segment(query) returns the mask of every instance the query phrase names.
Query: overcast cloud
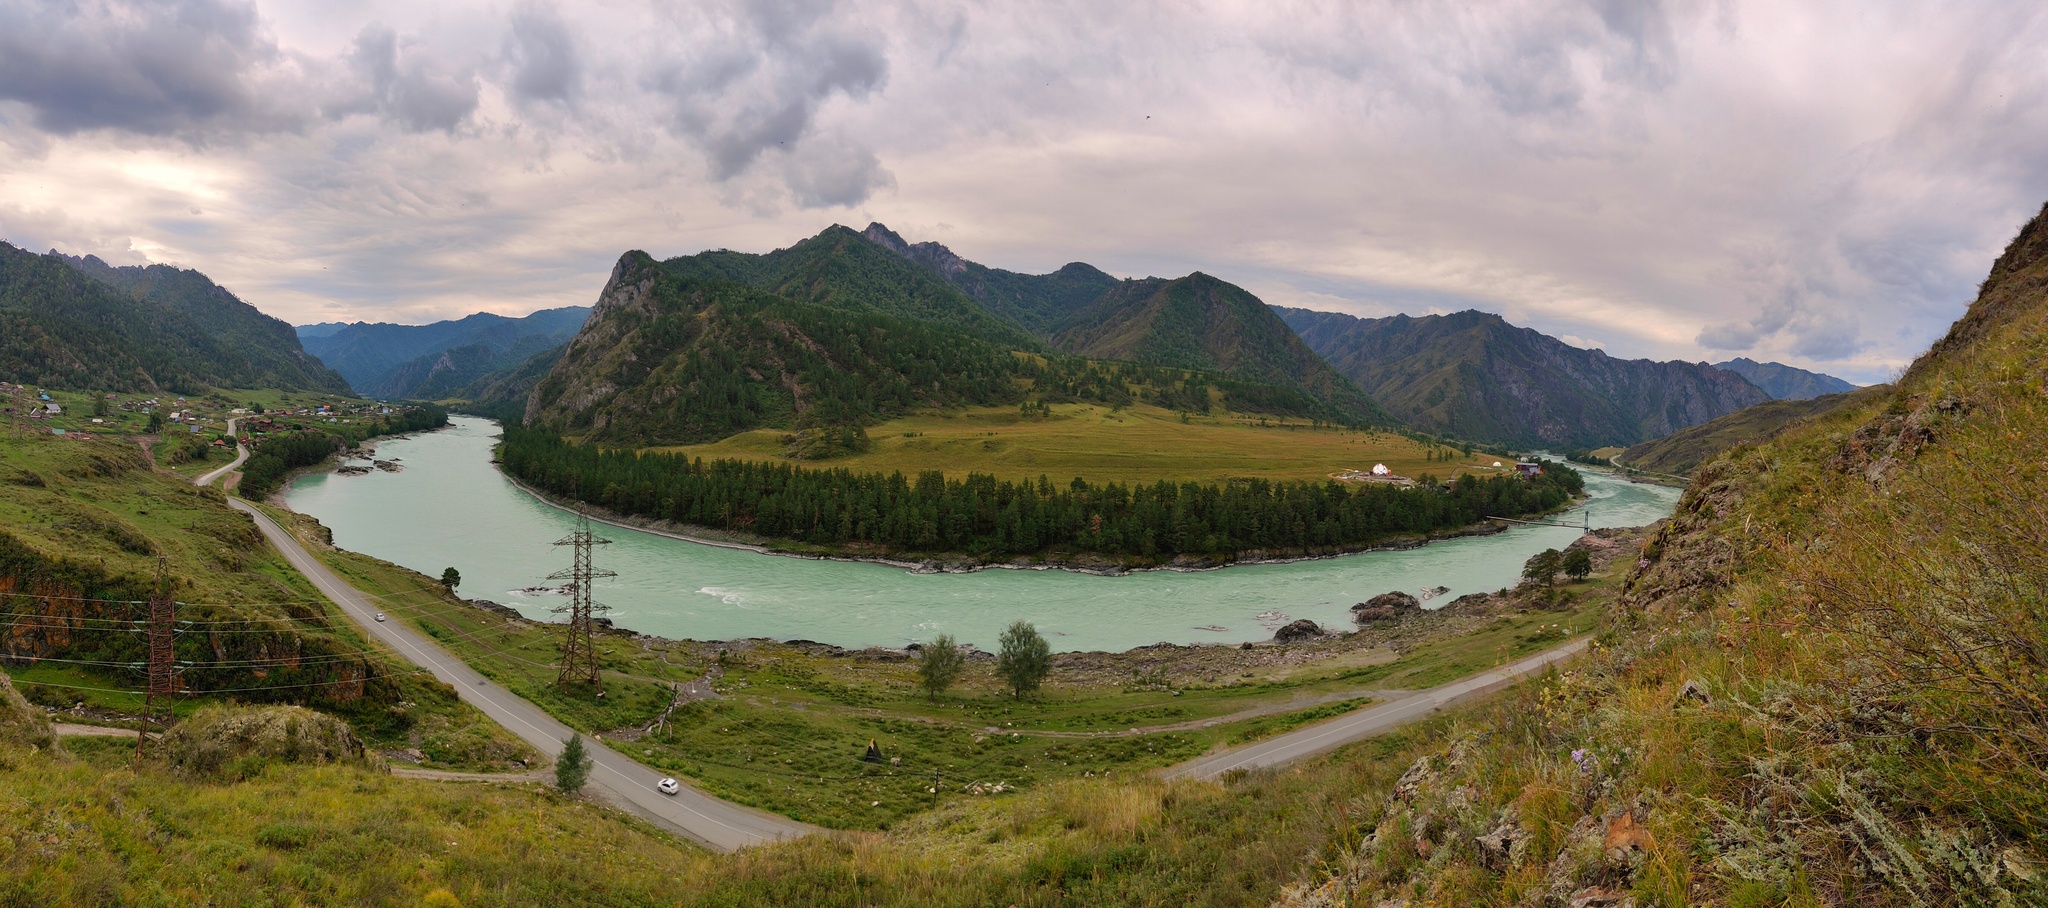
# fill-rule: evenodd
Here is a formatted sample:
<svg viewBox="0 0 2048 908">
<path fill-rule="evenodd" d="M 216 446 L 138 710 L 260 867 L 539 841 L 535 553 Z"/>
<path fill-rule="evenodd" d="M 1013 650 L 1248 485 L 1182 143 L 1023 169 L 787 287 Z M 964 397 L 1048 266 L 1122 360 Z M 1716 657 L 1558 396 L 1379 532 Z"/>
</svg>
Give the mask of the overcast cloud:
<svg viewBox="0 0 2048 908">
<path fill-rule="evenodd" d="M 358 319 L 412 322 L 591 302 L 617 254 L 632 247 L 666 256 L 722 247 L 766 252 L 836 223 L 877 221 L 994 266 L 1038 272 L 1083 259 L 1122 276 L 1216 273 L 1274 302 L 1374 315 L 1479 309 L 1622 356 L 1777 359 L 1874 382 L 1908 360 L 1960 314 L 1997 251 L 2048 196 L 2048 20 L 2035 4 L 1655 2 L 1011 4 L 878 0 L 714 0 L 710 2 L 247 3 L 0 0 L 0 240 L 131 263 L 163 260 L 201 269 L 265 310 L 297 323 Z"/>
</svg>

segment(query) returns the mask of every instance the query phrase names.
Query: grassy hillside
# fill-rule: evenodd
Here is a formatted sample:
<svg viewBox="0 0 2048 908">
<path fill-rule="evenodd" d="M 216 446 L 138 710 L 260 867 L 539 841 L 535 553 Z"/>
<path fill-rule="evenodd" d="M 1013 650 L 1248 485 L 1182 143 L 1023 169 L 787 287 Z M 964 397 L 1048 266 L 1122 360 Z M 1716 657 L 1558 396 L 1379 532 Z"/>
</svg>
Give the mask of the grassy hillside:
<svg viewBox="0 0 2048 908">
<path fill-rule="evenodd" d="M 0 242 L 0 380 L 67 387 L 92 387 L 115 391 L 197 393 L 216 387 L 271 387 L 296 390 L 347 390 L 341 378 L 304 353 L 289 325 L 264 315 L 196 272 L 163 266 L 112 268 L 95 258 L 72 259 L 57 255 L 36 255 Z"/>
<path fill-rule="evenodd" d="M 706 857 L 635 820 L 557 796 L 534 785 L 443 783 L 396 778 L 378 769 L 349 766 L 268 765 L 241 781 L 222 782 L 190 777 L 155 759 L 135 760 L 132 739 L 69 738 L 59 752 L 0 745 L 0 904 L 51 906 L 341 904 L 413 908 L 420 905 L 511 906 L 547 904 L 636 905 L 672 904 L 692 894 Z"/>
<path fill-rule="evenodd" d="M 144 640 L 133 625 L 153 588 L 157 557 L 165 558 L 187 630 L 176 639 L 181 689 L 189 694 L 172 705 L 181 714 L 218 699 L 311 704 L 346 718 L 375 748 L 420 749 L 446 766 L 497 766 L 532 753 L 456 698 L 446 686 L 401 666 L 332 612 L 311 586 L 263 543 L 248 518 L 228 508 L 217 489 L 197 489 L 184 476 L 152 470 L 139 442 L 115 435 L 21 435 L 0 432 L 0 651 L 23 691 L 37 703 L 68 706 L 80 703 L 112 719 L 140 710 Z"/>
<path fill-rule="evenodd" d="M 1702 424 L 1686 428 L 1665 437 L 1630 447 L 1618 454 L 1618 463 L 1629 468 L 1688 477 L 1702 464 L 1724 451 L 1741 444 L 1752 444 L 1768 440 L 1794 423 L 1825 414 L 1839 408 L 1865 405 L 1890 393 L 1889 386 L 1875 386 L 1846 393 L 1796 400 L 1777 400 L 1753 406 Z"/>
<path fill-rule="evenodd" d="M 912 476 L 931 469 L 954 475 L 976 472 L 1012 479 L 1035 479 L 1038 475 L 1120 482 L 1178 481 L 1219 482 L 1245 478 L 1314 480 L 1384 462 L 1397 475 L 1450 477 L 1472 471 L 1489 472 L 1497 458 L 1387 432 L 1357 431 L 1258 414 L 1217 413 L 1193 417 L 1154 405 L 1109 406 L 1098 402 L 1051 405 L 1044 414 L 1023 414 L 1015 407 L 916 412 L 867 428 L 871 448 L 831 462 L 857 472 L 899 472 Z M 754 430 L 708 444 L 657 449 L 707 459 L 781 460 L 787 457 L 784 431 Z"/>
<path fill-rule="evenodd" d="M 1452 747 L 1416 764 L 1398 797 L 1366 805 L 1354 826 L 1363 839 L 1315 892 L 1303 892 L 1289 904 L 1374 904 L 1387 897 L 1426 892 L 1446 903 L 1502 903 L 1631 897 L 1637 905 L 2027 905 L 2048 903 L 2048 787 L 2043 787 L 2048 728 L 2041 692 L 2048 654 L 2048 477 L 2031 442 L 2048 431 L 2048 210 L 2001 255 L 1968 312 L 1897 384 L 1798 424 L 1760 445 L 1736 447 L 1702 467 L 1670 523 L 1646 548 L 1617 614 L 1625 631 L 1499 716 L 1499 725 L 1466 724 Z"/>
<path fill-rule="evenodd" d="M 1280 308 L 1288 324 L 1316 351 L 1396 417 L 1423 431 L 1506 445 L 1581 448 L 1634 444 L 1768 400 L 1768 396 L 1736 375 L 1698 363 L 1617 360 L 1600 351 L 1575 348 L 1529 329 L 1513 327 L 1495 315 L 1473 311 L 1437 316 L 1360 319 L 1344 314 Z"/>
<path fill-rule="evenodd" d="M 1328 406 L 1335 420 L 1383 425 L 1393 421 L 1368 397 L 1315 353 L 1267 306 L 1244 289 L 1198 272 L 1178 280 L 1151 279 L 1123 282 L 1061 324 L 1052 338 L 1055 346 L 1066 352 L 1088 357 L 1225 373 L 1250 381 L 1298 389 Z"/>
</svg>

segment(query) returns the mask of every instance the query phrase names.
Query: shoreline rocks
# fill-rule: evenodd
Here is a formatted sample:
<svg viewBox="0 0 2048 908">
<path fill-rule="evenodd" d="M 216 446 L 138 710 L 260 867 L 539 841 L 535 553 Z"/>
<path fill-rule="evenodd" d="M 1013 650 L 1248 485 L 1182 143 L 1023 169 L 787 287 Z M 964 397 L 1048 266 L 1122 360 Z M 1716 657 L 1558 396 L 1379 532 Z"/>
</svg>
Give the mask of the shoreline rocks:
<svg viewBox="0 0 2048 908">
<path fill-rule="evenodd" d="M 1350 609 L 1355 623 L 1363 624 L 1395 620 L 1421 611 L 1421 603 L 1416 597 L 1402 591 L 1390 591 L 1355 605 Z"/>
</svg>

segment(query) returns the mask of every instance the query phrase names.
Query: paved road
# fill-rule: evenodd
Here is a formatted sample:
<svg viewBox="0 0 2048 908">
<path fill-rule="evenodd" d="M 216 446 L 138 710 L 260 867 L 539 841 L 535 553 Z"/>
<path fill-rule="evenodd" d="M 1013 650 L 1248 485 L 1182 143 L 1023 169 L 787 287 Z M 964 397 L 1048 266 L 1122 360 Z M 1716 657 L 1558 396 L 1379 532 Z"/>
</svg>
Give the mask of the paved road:
<svg viewBox="0 0 2048 908">
<path fill-rule="evenodd" d="M 375 601 L 338 578 L 314 559 L 294 538 L 258 510 L 232 497 L 228 504 L 252 516 L 260 530 L 283 555 L 323 593 L 370 634 L 408 660 L 427 669 L 496 722 L 552 758 L 573 731 L 531 703 L 483 679 L 476 671 L 401 622 L 375 622 Z M 584 746 L 595 762 L 589 784 L 608 801 L 720 851 L 732 851 L 755 844 L 800 836 L 815 831 L 810 826 L 720 800 L 685 786 L 677 796 L 661 795 L 655 787 L 662 775 L 586 737 Z"/>
<path fill-rule="evenodd" d="M 1393 702 L 1373 706 L 1253 744 L 1204 756 L 1166 769 L 1166 778 L 1213 779 L 1233 769 L 1253 769 L 1287 764 L 1386 731 L 1401 724 L 1424 717 L 1445 706 L 1503 688 L 1552 663 L 1584 650 L 1589 640 L 1582 639 L 1493 670 L 1422 691 Z"/>
<path fill-rule="evenodd" d="M 236 438 L 237 455 L 229 464 L 193 480 L 195 485 L 204 487 L 241 466 L 246 460 L 250 453 L 248 448 L 240 444 L 236 430 L 237 418 L 230 418 L 227 422 L 227 434 L 232 438 Z"/>
</svg>

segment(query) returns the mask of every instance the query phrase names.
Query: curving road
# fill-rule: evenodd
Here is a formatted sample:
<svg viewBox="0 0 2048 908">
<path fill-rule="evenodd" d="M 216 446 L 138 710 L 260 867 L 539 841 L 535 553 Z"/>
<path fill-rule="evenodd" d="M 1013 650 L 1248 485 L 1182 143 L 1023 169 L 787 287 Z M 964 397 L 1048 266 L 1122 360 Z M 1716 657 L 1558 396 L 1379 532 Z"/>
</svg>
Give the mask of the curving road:
<svg viewBox="0 0 2048 908">
<path fill-rule="evenodd" d="M 551 758 L 560 753 L 563 742 L 574 732 L 533 704 L 486 681 L 478 673 L 416 631 L 397 622 L 376 622 L 374 600 L 335 576 L 266 515 L 241 500 L 230 498 L 228 504 L 252 516 L 260 531 L 285 558 L 370 635 L 455 688 L 461 698 Z M 594 760 L 589 784 L 607 801 L 721 852 L 808 834 L 813 828 L 787 819 L 726 802 L 685 786 L 676 796 L 661 795 L 655 787 L 662 774 L 585 737 L 585 748 Z"/>
<path fill-rule="evenodd" d="M 1319 754 L 1427 716 L 1446 706 L 1510 686 L 1526 676 L 1585 649 L 1590 639 L 1581 639 L 1565 645 L 1480 674 L 1421 691 L 1396 701 L 1369 707 L 1266 740 L 1201 757 L 1164 770 L 1165 778 L 1210 780 L 1232 770 L 1278 766 Z"/>
<path fill-rule="evenodd" d="M 227 422 L 227 434 L 236 440 L 237 455 L 229 464 L 208 473 L 194 480 L 195 485 L 203 487 L 238 468 L 246 461 L 250 453 L 249 449 L 240 443 L 236 430 L 237 418 L 229 418 Z"/>
</svg>

